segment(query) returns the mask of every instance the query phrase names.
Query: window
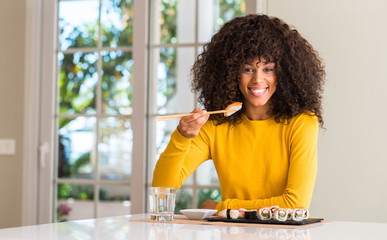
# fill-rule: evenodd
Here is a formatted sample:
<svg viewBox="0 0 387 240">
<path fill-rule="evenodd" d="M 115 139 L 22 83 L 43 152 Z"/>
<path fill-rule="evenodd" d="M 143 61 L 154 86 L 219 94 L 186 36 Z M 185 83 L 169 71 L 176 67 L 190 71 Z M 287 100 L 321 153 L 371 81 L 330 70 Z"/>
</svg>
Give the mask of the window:
<svg viewBox="0 0 387 240">
<path fill-rule="evenodd" d="M 205 43 L 209 41 L 212 35 L 226 22 L 237 16 L 245 15 L 245 0 L 230 1 L 226 0 L 197 0 L 193 1 L 173 0 L 150 0 L 151 12 L 150 33 L 150 71 L 149 82 L 150 88 L 148 101 L 150 118 L 149 117 L 148 166 L 148 186 L 151 184 L 154 167 L 158 158 L 169 142 L 170 136 L 178 124 L 178 120 L 157 122 L 154 117 L 159 114 L 170 114 L 190 112 L 197 106 L 196 97 L 191 91 L 189 83 L 190 79 L 190 69 L 196 57 Z M 206 161 L 187 179 L 177 193 L 176 212 L 184 208 L 197 208 L 207 199 L 221 201 L 219 181 L 212 161 Z"/>
<path fill-rule="evenodd" d="M 58 33 L 57 56 L 58 67 L 57 82 L 57 99 L 55 119 L 56 125 L 56 139 L 57 151 L 55 176 L 57 221 L 70 220 L 126 214 L 130 214 L 130 190 L 132 167 L 132 148 L 133 138 L 131 117 L 133 112 L 132 103 L 133 60 L 132 56 L 133 30 L 133 0 L 60 0 L 58 4 Z"/>
</svg>

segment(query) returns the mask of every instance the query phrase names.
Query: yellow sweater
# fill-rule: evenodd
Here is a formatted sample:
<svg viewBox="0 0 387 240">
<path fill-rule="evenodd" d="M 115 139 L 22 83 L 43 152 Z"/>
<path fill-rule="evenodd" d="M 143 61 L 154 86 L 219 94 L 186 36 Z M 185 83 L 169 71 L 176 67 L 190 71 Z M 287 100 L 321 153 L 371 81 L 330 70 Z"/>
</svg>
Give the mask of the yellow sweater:
<svg viewBox="0 0 387 240">
<path fill-rule="evenodd" d="M 221 188 L 222 200 L 216 207 L 219 211 L 226 208 L 235 209 L 241 208 L 255 209 L 265 206 L 277 205 L 290 208 L 301 207 L 309 207 L 314 186 L 317 169 L 317 150 L 318 124 L 317 117 L 306 114 L 301 114 L 292 118 L 288 124 L 276 123 L 273 118 L 260 121 L 251 121 L 243 114 L 241 124 L 233 125 L 227 123 L 216 126 L 214 121 L 207 121 L 202 127 L 198 136 L 194 138 L 187 138 L 183 136 L 176 130 L 172 133 L 170 142 L 158 161 L 153 176 L 153 186 L 166 186 L 179 188 L 187 177 L 204 161 L 212 159 L 218 174 Z"/>
</svg>

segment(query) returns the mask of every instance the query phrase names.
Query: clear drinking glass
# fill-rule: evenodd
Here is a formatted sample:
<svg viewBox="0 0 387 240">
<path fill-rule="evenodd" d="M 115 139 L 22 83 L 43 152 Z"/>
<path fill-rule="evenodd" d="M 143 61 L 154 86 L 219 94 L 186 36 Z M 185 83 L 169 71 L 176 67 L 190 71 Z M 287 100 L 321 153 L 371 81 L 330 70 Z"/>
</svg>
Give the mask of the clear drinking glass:
<svg viewBox="0 0 387 240">
<path fill-rule="evenodd" d="M 151 219 L 157 221 L 171 221 L 173 220 L 175 204 L 176 193 L 176 189 L 175 188 L 163 187 L 153 187 L 149 188 L 149 202 Z"/>
</svg>

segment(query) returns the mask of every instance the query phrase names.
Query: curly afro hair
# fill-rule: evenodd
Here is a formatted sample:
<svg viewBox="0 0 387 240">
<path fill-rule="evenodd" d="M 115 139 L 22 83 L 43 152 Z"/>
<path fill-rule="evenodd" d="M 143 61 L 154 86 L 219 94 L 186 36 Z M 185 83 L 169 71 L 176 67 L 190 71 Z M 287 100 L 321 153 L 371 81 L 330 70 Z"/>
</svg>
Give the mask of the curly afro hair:
<svg viewBox="0 0 387 240">
<path fill-rule="evenodd" d="M 321 126 L 323 126 L 322 109 L 322 96 L 325 73 L 322 62 L 318 54 L 306 40 L 294 29 L 287 24 L 283 20 L 265 15 L 249 15 L 236 18 L 226 23 L 212 38 L 210 42 L 204 45 L 203 52 L 199 54 L 192 68 L 192 89 L 198 93 L 198 101 L 203 104 L 206 110 L 216 110 L 223 109 L 233 102 L 243 102 L 243 96 L 238 87 L 241 67 L 253 59 L 264 59 L 275 63 L 275 72 L 277 83 L 276 90 L 269 101 L 270 106 L 269 115 L 274 116 L 276 122 L 284 122 L 301 113 L 310 113 L 316 115 Z M 241 118 L 243 109 L 227 118 L 220 114 L 211 115 L 209 119 L 216 120 L 218 125 L 226 122 L 237 124 Z"/>
</svg>

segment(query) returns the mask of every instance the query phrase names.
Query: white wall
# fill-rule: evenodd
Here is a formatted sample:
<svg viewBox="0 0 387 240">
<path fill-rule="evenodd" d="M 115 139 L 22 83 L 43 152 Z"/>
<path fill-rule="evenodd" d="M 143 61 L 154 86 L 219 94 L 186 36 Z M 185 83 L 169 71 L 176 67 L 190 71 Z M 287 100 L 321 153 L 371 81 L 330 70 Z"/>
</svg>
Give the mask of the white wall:
<svg viewBox="0 0 387 240">
<path fill-rule="evenodd" d="M 387 222 L 387 173 L 387 34 L 387 1 L 383 0 L 364 1 L 360 0 L 318 0 L 268 0 L 268 14 L 279 17 L 295 27 L 320 53 L 326 65 L 327 81 L 324 97 L 324 116 L 327 130 L 320 131 L 319 142 L 319 164 L 317 180 L 311 207 L 311 213 L 315 216 L 333 220 L 383 222 Z"/>
<path fill-rule="evenodd" d="M 22 222 L 22 204 L 23 150 L 23 134 L 24 106 L 24 71 L 25 67 L 24 63 L 25 53 L 25 0 L 18 0 L 8 1 L 0 0 L 0 88 L 0 138 L 11 139 L 15 139 L 16 143 L 16 154 L 12 155 L 0 155 L 0 228 L 20 226 Z"/>
</svg>

